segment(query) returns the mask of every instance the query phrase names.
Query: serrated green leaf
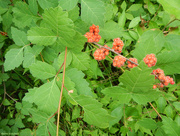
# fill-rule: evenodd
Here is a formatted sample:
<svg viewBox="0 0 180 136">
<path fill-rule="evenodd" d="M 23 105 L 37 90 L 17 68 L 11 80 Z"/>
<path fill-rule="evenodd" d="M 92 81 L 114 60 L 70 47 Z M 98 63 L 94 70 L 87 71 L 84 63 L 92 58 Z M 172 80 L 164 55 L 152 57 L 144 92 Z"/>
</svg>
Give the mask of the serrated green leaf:
<svg viewBox="0 0 180 136">
<path fill-rule="evenodd" d="M 79 71 L 75 68 L 71 68 L 73 69 L 70 69 L 66 71 L 66 75 L 75 83 L 75 87 L 77 91 L 77 92 L 79 95 L 82 94 L 86 95 L 93 96 L 93 94 L 90 87 L 89 88 L 89 84 L 84 78 L 85 74 L 81 71 Z"/>
<path fill-rule="evenodd" d="M 163 113 L 165 108 L 167 104 L 166 99 L 163 97 L 159 97 L 157 101 L 156 102 L 158 110 L 158 112 Z"/>
<path fill-rule="evenodd" d="M 179 15 L 180 11 L 180 7 L 179 9 L 180 5 L 180 1 L 178 0 L 170 0 L 172 1 L 164 0 L 158 0 L 159 3 L 163 6 L 164 10 L 171 14 L 175 15 L 179 20 L 180 18 L 180 13 Z"/>
<path fill-rule="evenodd" d="M 37 89 L 35 86 L 33 89 L 28 89 L 28 93 L 25 93 L 25 96 L 23 97 L 23 101 L 28 101 L 26 102 L 33 103 L 34 101 L 34 99 L 35 93 Z"/>
<path fill-rule="evenodd" d="M 123 28 L 125 26 L 126 18 L 125 14 L 125 10 L 124 9 L 118 20 L 118 25 Z"/>
<path fill-rule="evenodd" d="M 143 6 L 141 5 L 143 4 L 133 4 L 126 10 L 129 11 L 136 11 Z"/>
<path fill-rule="evenodd" d="M 105 14 L 105 20 L 107 20 L 107 21 L 111 19 L 113 15 L 113 5 L 111 4 L 105 4 L 106 13 Z"/>
<path fill-rule="evenodd" d="M 72 53 L 73 57 L 71 66 L 73 66 L 73 67 L 78 69 L 79 70 L 87 70 L 89 67 L 89 58 L 90 60 L 89 55 L 85 54 L 87 53 L 81 52 L 83 53 L 77 53 L 79 54 Z"/>
<path fill-rule="evenodd" d="M 46 27 L 50 28 L 56 34 L 57 38 L 57 43 L 61 45 L 61 44 L 65 47 L 71 47 L 72 49 L 72 45 L 68 42 L 71 41 L 75 35 L 76 34 L 73 28 L 74 28 L 74 25 L 71 19 L 68 18 L 68 12 L 63 11 L 61 7 L 59 6 L 55 8 L 46 9 L 43 15 L 43 20 L 46 25 Z"/>
<path fill-rule="evenodd" d="M 3 21 L 2 20 L 3 27 L 3 29 L 6 33 L 10 27 L 12 23 L 12 17 L 13 19 L 10 9 L 9 11 L 5 13 L 2 17 Z"/>
<path fill-rule="evenodd" d="M 179 112 L 180 110 L 180 102 L 174 102 L 173 105 Z"/>
<path fill-rule="evenodd" d="M 80 19 L 79 19 L 74 22 L 75 26 L 75 30 L 84 35 L 85 33 L 89 31 L 89 27 L 87 23 L 86 23 Z"/>
<path fill-rule="evenodd" d="M 17 27 L 18 26 L 20 28 L 24 28 L 26 26 L 30 26 L 33 20 L 35 22 L 41 18 L 37 16 L 34 16 L 34 15 L 30 10 L 28 6 L 25 2 L 19 2 L 21 1 L 17 2 L 16 3 L 13 9 L 13 14 L 14 16 L 13 21 Z"/>
<path fill-rule="evenodd" d="M 41 79 L 47 79 L 55 76 L 56 75 L 56 71 L 54 67 L 45 62 L 37 61 L 37 62 L 33 64 L 29 67 L 30 71 L 34 77 Z"/>
<path fill-rule="evenodd" d="M 180 50 L 180 35 L 168 34 L 165 38 L 165 46 L 167 50 L 172 51 L 176 51 Z"/>
<path fill-rule="evenodd" d="M 58 71 L 64 62 L 65 52 L 65 51 L 61 53 L 54 61 L 53 65 L 56 69 Z M 66 62 L 66 68 L 71 64 L 72 58 L 72 53 L 69 51 L 67 51 Z M 64 68 L 61 68 L 61 72 L 63 69 Z"/>
<path fill-rule="evenodd" d="M 147 66 L 143 66 L 142 69 L 140 69 L 137 67 L 134 68 L 130 70 L 132 71 L 125 71 L 121 77 L 120 75 L 119 81 L 123 83 L 130 92 L 144 92 L 144 93 L 152 89 L 152 88 L 154 81 L 154 77 L 155 76 L 151 75 L 152 69 L 148 68 Z"/>
<path fill-rule="evenodd" d="M 114 87 L 110 87 L 103 89 L 105 90 L 100 91 L 106 95 L 106 96 L 111 97 L 115 100 L 119 100 L 120 103 L 129 103 L 129 102 L 131 99 L 131 93 L 127 90 L 121 87 L 115 86 Z"/>
<path fill-rule="evenodd" d="M 118 24 L 113 21 L 108 21 L 110 22 L 106 22 L 104 26 L 105 27 L 100 27 L 100 35 L 105 39 L 113 39 L 119 37 L 123 36 L 122 35 L 122 28 L 119 27 Z"/>
<path fill-rule="evenodd" d="M 77 6 L 68 12 L 68 16 L 73 22 L 77 20 L 79 16 L 79 7 Z"/>
<path fill-rule="evenodd" d="M 76 5 L 78 1 L 79 0 L 60 0 L 59 3 L 60 6 L 64 9 L 68 11 L 74 8 Z"/>
<path fill-rule="evenodd" d="M 18 28 L 12 27 L 11 28 L 12 37 L 16 45 L 20 46 L 24 46 L 29 44 L 29 41 L 27 39 L 26 33 L 22 31 L 17 29 Z"/>
<path fill-rule="evenodd" d="M 157 57 L 157 62 L 155 68 L 159 68 L 164 70 L 165 74 L 170 75 L 177 73 L 179 74 L 180 72 L 180 51 L 176 50 L 178 51 L 172 51 L 168 52 L 168 51 L 160 53 Z"/>
<path fill-rule="evenodd" d="M 104 23 L 104 15 L 106 11 L 105 12 L 105 7 L 103 2 L 98 0 L 81 0 L 81 16 L 82 20 L 86 22 L 91 24 L 100 25 L 102 26 Z"/>
<path fill-rule="evenodd" d="M 133 28 L 134 27 L 141 21 L 140 17 L 137 17 L 133 19 L 132 20 L 129 25 L 129 28 Z"/>
<path fill-rule="evenodd" d="M 34 15 L 37 15 L 38 11 L 38 7 L 37 0 L 28 0 L 29 7 L 31 11 Z"/>
<path fill-rule="evenodd" d="M 42 45 L 46 46 L 54 44 L 57 38 L 56 34 L 50 29 L 46 28 L 38 27 L 32 27 L 28 32 L 28 40 L 32 42 L 34 44 Z"/>
<path fill-rule="evenodd" d="M 34 54 L 33 49 L 29 46 L 27 46 L 24 51 L 24 57 L 23 66 L 24 68 L 28 68 L 31 64 L 35 63 L 35 60 L 36 56 Z"/>
<path fill-rule="evenodd" d="M 148 0 L 147 5 L 148 5 L 148 9 L 151 14 L 154 14 L 156 12 L 155 5 L 154 5 Z"/>
<path fill-rule="evenodd" d="M 155 54 L 159 52 L 164 45 L 164 36 L 162 32 L 158 30 L 151 30 L 144 32 L 142 36 L 140 37 L 135 49 L 134 48 L 133 55 L 134 57 L 138 59 L 139 62 L 141 60 L 148 54 L 154 53 Z"/>
<path fill-rule="evenodd" d="M 51 81 L 52 82 L 46 83 L 44 84 L 37 89 L 34 96 L 34 102 L 38 107 L 41 110 L 47 113 L 47 114 L 51 114 L 56 112 L 58 108 L 59 99 L 60 93 L 60 91 L 57 85 L 56 84 L 55 79 Z"/>
<path fill-rule="evenodd" d="M 155 121 L 150 118 L 144 118 L 137 122 L 137 124 L 138 124 L 142 127 L 146 128 L 147 129 L 153 130 L 154 131 L 157 127 L 157 125 Z"/>
<path fill-rule="evenodd" d="M 57 52 L 53 49 L 49 47 L 45 47 L 41 53 L 43 57 L 43 58 L 47 63 L 52 64 L 52 62 L 53 62 L 56 57 L 57 59 L 58 53 L 55 53 Z"/>
<path fill-rule="evenodd" d="M 41 7 L 41 8 L 45 9 L 53 7 L 56 7 L 58 4 L 58 0 L 38 0 L 38 2 Z"/>
<path fill-rule="evenodd" d="M 115 118 L 111 116 L 110 116 L 106 110 L 102 108 L 102 104 L 100 103 L 96 100 L 89 96 L 84 95 L 80 95 L 78 96 L 74 96 L 73 99 L 83 108 L 84 112 L 84 116 L 83 120 L 87 122 L 89 124 L 91 124 L 101 128 L 107 128 L 109 125 L 109 121 Z"/>
<path fill-rule="evenodd" d="M 163 126 L 162 127 L 165 132 L 168 136 L 179 136 L 180 132 L 180 125 L 179 127 L 175 121 L 174 121 L 169 117 L 167 117 L 163 116 L 162 119 Z"/>
<path fill-rule="evenodd" d="M 7 52 L 5 56 L 5 61 L 4 65 L 5 71 L 8 71 L 13 69 L 19 66 L 20 66 L 20 65 L 22 62 L 24 58 L 23 57 L 23 48 L 18 48 L 20 49 L 12 49 Z"/>
</svg>

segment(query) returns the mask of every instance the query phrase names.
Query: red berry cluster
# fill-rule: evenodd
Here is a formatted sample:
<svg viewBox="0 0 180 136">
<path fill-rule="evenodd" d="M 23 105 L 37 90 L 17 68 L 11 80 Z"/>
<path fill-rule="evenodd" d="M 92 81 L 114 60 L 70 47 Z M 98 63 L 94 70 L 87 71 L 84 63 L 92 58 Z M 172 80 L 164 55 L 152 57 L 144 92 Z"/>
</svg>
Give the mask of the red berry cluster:
<svg viewBox="0 0 180 136">
<path fill-rule="evenodd" d="M 137 66 L 138 65 L 135 65 L 138 63 L 136 58 L 129 58 L 129 60 L 130 60 L 136 63 L 136 64 L 135 64 L 129 61 L 127 61 L 128 65 L 128 68 L 133 68 Z"/>
<path fill-rule="evenodd" d="M 167 86 L 169 83 L 173 85 L 174 84 L 176 83 L 172 80 L 174 79 L 168 76 L 165 76 L 164 71 L 158 68 L 159 69 L 153 70 L 152 74 L 155 75 L 155 79 L 159 79 L 161 83 L 160 82 L 160 87 Z M 157 86 L 155 85 L 153 86 L 154 90 Z"/>
<path fill-rule="evenodd" d="M 5 32 L 0 32 L 1 35 L 6 36 L 7 36 L 7 33 Z"/>
<path fill-rule="evenodd" d="M 100 60 L 98 61 L 105 59 L 105 57 L 109 54 L 109 50 L 104 48 L 99 48 L 101 49 L 97 49 L 94 53 L 93 55 L 95 59 L 96 60 Z M 110 48 L 106 45 L 103 46 L 105 47 Z"/>
<path fill-rule="evenodd" d="M 122 51 L 122 47 L 123 49 L 124 44 L 122 40 L 119 39 L 121 38 L 115 38 L 114 40 L 112 49 L 115 49 L 113 50 L 119 53 L 123 52 Z"/>
<path fill-rule="evenodd" d="M 115 67 L 119 67 L 123 66 L 126 60 L 124 57 L 120 56 L 115 56 L 113 62 L 113 66 Z"/>
<path fill-rule="evenodd" d="M 95 26 L 93 23 L 92 27 L 91 25 L 89 29 L 91 30 L 84 35 L 88 40 L 88 42 L 100 42 L 98 41 L 102 38 L 101 37 L 99 34 L 99 26 Z"/>
<path fill-rule="evenodd" d="M 147 63 L 148 67 L 150 67 L 155 66 L 155 65 L 157 61 L 157 60 L 154 54 L 150 54 L 146 55 L 147 56 L 143 59 L 145 63 L 146 65 Z"/>
</svg>

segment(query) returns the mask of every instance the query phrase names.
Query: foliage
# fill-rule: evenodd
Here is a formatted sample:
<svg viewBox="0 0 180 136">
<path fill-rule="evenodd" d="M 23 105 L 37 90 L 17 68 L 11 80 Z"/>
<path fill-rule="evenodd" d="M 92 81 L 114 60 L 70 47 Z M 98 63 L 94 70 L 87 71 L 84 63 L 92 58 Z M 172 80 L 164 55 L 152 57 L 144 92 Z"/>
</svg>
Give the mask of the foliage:
<svg viewBox="0 0 180 136">
<path fill-rule="evenodd" d="M 1 57 L 0 64 L 1 68 L 0 77 L 1 111 L 0 132 L 1 135 L 17 135 L 22 136 L 41 135 L 45 136 L 66 135 L 78 136 L 85 135 L 126 135 L 130 136 L 135 135 L 178 136 L 180 133 L 180 85 L 180 19 L 180 0 L 142 0 L 138 1 L 132 0 L 30 0 L 0 0 L 0 43 Z M 159 68 L 164 71 L 163 76 L 175 81 L 174 85 L 170 84 L 164 87 L 160 87 L 167 80 L 155 80 L 152 71 Z M 158 60 L 153 62 L 153 67 L 148 67 L 144 62 L 144 58 L 149 54 L 154 54 Z M 129 58 L 136 58 L 137 62 L 131 68 L 127 65 L 132 63 Z M 122 55 L 123 64 L 115 67 L 119 62 L 117 55 Z M 117 64 L 115 64 L 113 58 L 117 58 Z M 89 28 L 94 33 L 87 33 Z M 92 39 L 88 42 L 87 36 Z M 155 77 L 160 79 L 160 74 Z M 153 84 L 157 84 L 154 88 Z"/>
</svg>

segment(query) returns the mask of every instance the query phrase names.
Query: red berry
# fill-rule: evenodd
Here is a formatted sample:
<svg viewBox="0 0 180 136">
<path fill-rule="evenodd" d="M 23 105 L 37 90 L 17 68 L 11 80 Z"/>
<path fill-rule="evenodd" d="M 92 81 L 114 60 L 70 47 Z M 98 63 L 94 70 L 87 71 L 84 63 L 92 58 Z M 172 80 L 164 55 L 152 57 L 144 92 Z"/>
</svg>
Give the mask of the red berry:
<svg viewBox="0 0 180 136">
<path fill-rule="evenodd" d="M 153 85 L 153 89 L 156 89 L 157 87 L 157 85 Z"/>
<path fill-rule="evenodd" d="M 137 66 L 137 65 L 129 61 L 127 61 L 128 65 L 129 68 L 133 68 Z M 129 58 L 129 60 L 134 61 L 132 62 L 138 63 L 136 58 Z"/>
<path fill-rule="evenodd" d="M 115 38 L 114 40 L 112 49 L 115 49 L 113 50 L 119 53 L 121 53 L 122 49 L 124 45 L 123 41 L 121 40 L 119 39 L 121 38 Z"/>
<path fill-rule="evenodd" d="M 154 54 L 150 54 L 146 55 L 147 56 L 143 59 L 145 63 L 146 64 L 148 65 L 148 67 L 156 66 L 155 65 L 157 61 L 157 59 L 156 59 Z"/>
<path fill-rule="evenodd" d="M 95 59 L 100 61 L 101 60 L 105 59 L 105 57 L 109 54 L 109 50 L 104 48 L 99 48 L 101 49 L 97 49 L 94 53 L 95 54 L 93 54 Z M 110 48 L 106 45 L 103 46 L 108 48 Z"/>
<path fill-rule="evenodd" d="M 113 62 L 113 66 L 115 67 L 119 67 L 123 66 L 126 60 L 124 57 L 120 56 L 115 56 Z"/>
</svg>

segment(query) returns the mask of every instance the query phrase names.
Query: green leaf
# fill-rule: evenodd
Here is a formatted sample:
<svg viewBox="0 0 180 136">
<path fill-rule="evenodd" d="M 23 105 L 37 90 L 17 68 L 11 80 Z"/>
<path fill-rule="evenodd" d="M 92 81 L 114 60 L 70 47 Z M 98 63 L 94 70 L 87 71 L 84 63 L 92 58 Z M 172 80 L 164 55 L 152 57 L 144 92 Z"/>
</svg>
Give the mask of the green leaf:
<svg viewBox="0 0 180 136">
<path fill-rule="evenodd" d="M 81 0 L 81 16 L 82 20 L 88 23 L 98 25 L 103 25 L 104 23 L 104 17 L 105 11 L 106 13 L 105 7 L 103 2 L 98 0 Z"/>
<path fill-rule="evenodd" d="M 24 46 L 29 44 L 29 41 L 27 39 L 26 33 L 22 31 L 17 29 L 18 28 L 11 27 L 11 29 L 12 37 L 16 45 L 20 46 Z"/>
<path fill-rule="evenodd" d="M 13 19 L 10 9 L 9 11 L 5 13 L 2 17 L 3 21 L 2 22 L 3 25 L 3 29 L 6 33 L 8 30 L 11 26 L 12 22 L 12 17 Z"/>
<path fill-rule="evenodd" d="M 60 0 L 59 3 L 59 4 L 62 8 L 67 10 L 68 11 L 74 8 L 77 4 L 78 0 Z"/>
<path fill-rule="evenodd" d="M 104 26 L 105 27 L 100 27 L 100 34 L 103 38 L 108 40 L 109 39 L 113 39 L 119 37 L 123 36 L 122 35 L 122 28 L 119 27 L 118 24 L 113 21 L 108 21 L 110 22 L 106 22 Z"/>
<path fill-rule="evenodd" d="M 156 102 L 158 110 L 158 112 L 163 113 L 164 113 L 164 110 L 167 104 L 166 99 L 163 97 L 159 97 L 157 101 Z"/>
<path fill-rule="evenodd" d="M 123 83 L 123 85 L 125 85 L 128 90 L 128 91 L 133 92 L 144 92 L 144 93 L 152 89 L 152 88 L 154 81 L 154 77 L 155 76 L 151 75 L 152 69 L 148 68 L 147 66 L 143 66 L 142 69 L 140 69 L 137 67 L 134 68 L 129 71 L 126 70 L 123 74 L 124 75 L 120 76 L 119 81 Z"/>
<path fill-rule="evenodd" d="M 47 8 L 56 7 L 58 4 L 58 0 L 38 0 L 38 2 L 41 7 L 41 8 L 46 9 Z"/>
<path fill-rule="evenodd" d="M 4 99 L 2 103 L 4 106 L 7 106 L 12 104 L 8 101 L 10 100 Z"/>
<path fill-rule="evenodd" d="M 41 110 L 47 113 L 47 114 L 51 114 L 56 112 L 58 108 L 59 99 L 60 93 L 60 91 L 57 85 L 56 84 L 55 79 L 51 81 L 51 82 L 43 84 L 42 86 L 37 89 L 34 95 L 34 102 L 38 107 Z"/>
<path fill-rule="evenodd" d="M 176 51 L 180 50 L 180 35 L 168 34 L 165 38 L 165 46 L 167 50 L 172 51 Z"/>
<path fill-rule="evenodd" d="M 145 118 L 141 119 L 141 120 L 137 122 L 139 126 L 140 124 L 140 126 L 145 128 L 148 129 L 153 130 L 154 131 L 157 127 L 157 125 L 155 121 L 149 118 Z"/>
<path fill-rule="evenodd" d="M 113 8 L 112 4 L 105 4 L 106 11 L 105 16 L 105 20 L 107 20 L 107 21 L 111 19 L 113 15 Z"/>
<path fill-rule="evenodd" d="M 175 121 L 174 121 L 169 117 L 167 117 L 163 116 L 162 119 L 163 126 L 162 127 L 165 132 L 168 136 L 179 136 L 180 132 L 180 125 L 179 127 Z"/>
<path fill-rule="evenodd" d="M 180 13 L 179 15 L 180 11 L 180 7 L 179 9 L 180 5 L 180 1 L 178 0 L 170 0 L 172 1 L 164 0 L 158 0 L 159 3 L 163 6 L 164 10 L 171 14 L 175 15 L 179 20 L 180 18 Z"/>
<path fill-rule="evenodd" d="M 73 67 L 78 69 L 79 70 L 87 70 L 89 67 L 89 58 L 90 60 L 89 55 L 85 54 L 87 53 L 82 52 L 77 54 L 73 53 L 72 52 L 73 56 L 71 67 L 72 65 Z"/>
<path fill-rule="evenodd" d="M 134 27 L 141 21 L 140 17 L 137 17 L 133 19 L 132 20 L 129 25 L 129 28 L 133 28 Z"/>
<path fill-rule="evenodd" d="M 5 71 L 8 71 L 14 69 L 19 66 L 20 66 L 20 65 L 22 62 L 24 58 L 23 57 L 23 48 L 18 48 L 20 49 L 12 49 L 7 52 L 5 56 L 5 61 L 4 65 Z"/>
<path fill-rule="evenodd" d="M 111 116 L 110 116 L 106 110 L 102 108 L 102 104 L 100 103 L 96 100 L 89 96 L 84 95 L 80 95 L 78 96 L 74 96 L 73 99 L 83 108 L 84 112 L 84 118 L 83 120 L 87 122 L 89 124 L 102 128 L 107 128 L 109 125 L 109 121 L 113 119 L 115 119 Z"/>
<path fill-rule="evenodd" d="M 41 53 L 45 61 L 50 64 L 54 61 L 55 57 L 56 59 L 58 55 L 58 53 L 55 53 L 57 52 L 53 49 L 49 47 L 45 47 Z"/>
<path fill-rule="evenodd" d="M 142 36 L 140 37 L 135 49 L 134 48 L 133 55 L 133 56 L 137 58 L 139 62 L 141 60 L 148 54 L 154 53 L 155 54 L 159 52 L 164 45 L 164 36 L 162 32 L 158 30 L 151 30 L 144 32 Z"/>
<path fill-rule="evenodd" d="M 133 4 L 126 10 L 129 11 L 136 11 L 142 7 L 142 4 Z"/>
<path fill-rule="evenodd" d="M 124 9 L 118 20 L 118 24 L 120 28 L 121 26 L 123 28 L 125 25 L 126 20 L 125 11 Z"/>
<path fill-rule="evenodd" d="M 159 68 L 164 70 L 165 74 L 170 75 L 177 73 L 180 74 L 180 51 L 176 50 L 178 51 L 167 51 L 160 53 L 157 57 L 157 62 L 155 68 Z"/>
<path fill-rule="evenodd" d="M 30 71 L 34 77 L 41 79 L 47 79 L 55 76 L 56 75 L 56 71 L 54 67 L 45 62 L 37 61 L 37 62 L 33 64 L 29 67 L 30 69 Z"/>
<path fill-rule="evenodd" d="M 173 105 L 179 112 L 180 110 L 180 102 L 174 102 Z"/>
<path fill-rule="evenodd" d="M 148 9 L 151 14 L 155 14 L 156 10 L 154 5 L 148 0 L 147 5 L 148 5 Z"/>
<path fill-rule="evenodd" d="M 68 12 L 68 16 L 73 22 L 77 20 L 79 16 L 79 7 L 76 6 L 76 7 L 71 10 Z"/>
<path fill-rule="evenodd" d="M 31 11 L 34 15 L 37 15 L 38 11 L 38 7 L 37 0 L 28 0 L 29 6 L 29 7 Z"/>
<path fill-rule="evenodd" d="M 71 41 L 75 35 L 76 34 L 74 30 L 74 25 L 71 19 L 68 18 L 68 12 L 63 11 L 61 7 L 59 6 L 55 8 L 45 9 L 43 16 L 43 23 L 41 25 L 42 27 L 46 27 L 50 29 L 54 32 L 57 37 L 57 40 L 58 46 L 61 45 L 65 47 L 71 47 L 72 49 L 72 45 L 68 42 Z"/>
<path fill-rule="evenodd" d="M 34 21 L 35 22 L 40 19 L 40 17 L 34 16 L 34 15 L 31 11 L 28 6 L 25 2 L 19 2 L 21 1 L 17 2 L 16 3 L 13 9 L 13 14 L 14 12 L 13 17 L 14 15 L 13 21 L 17 27 L 18 26 L 20 28 L 24 28 L 26 26 L 31 26 L 31 23 Z"/>
<path fill-rule="evenodd" d="M 109 97 L 112 97 L 113 100 L 119 100 L 120 103 L 124 104 L 125 103 L 129 103 L 129 102 L 131 99 L 131 93 L 127 90 L 121 87 L 115 86 L 114 87 L 110 87 L 106 88 L 100 92 L 102 92 L 102 93 Z"/>
<path fill-rule="evenodd" d="M 81 71 L 79 71 L 75 68 L 71 68 L 73 69 L 70 69 L 66 71 L 66 75 L 75 83 L 75 87 L 77 91 L 77 92 L 80 96 L 80 94 L 86 95 L 93 96 L 93 94 L 90 87 L 89 88 L 89 84 L 84 78 L 85 74 Z"/>
<path fill-rule="evenodd" d="M 37 27 L 32 27 L 28 32 L 28 40 L 30 41 L 34 44 L 42 45 L 46 46 L 54 44 L 57 38 L 56 34 L 51 30 L 47 28 Z"/>
</svg>

